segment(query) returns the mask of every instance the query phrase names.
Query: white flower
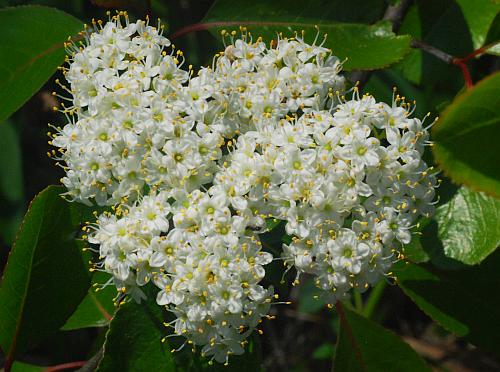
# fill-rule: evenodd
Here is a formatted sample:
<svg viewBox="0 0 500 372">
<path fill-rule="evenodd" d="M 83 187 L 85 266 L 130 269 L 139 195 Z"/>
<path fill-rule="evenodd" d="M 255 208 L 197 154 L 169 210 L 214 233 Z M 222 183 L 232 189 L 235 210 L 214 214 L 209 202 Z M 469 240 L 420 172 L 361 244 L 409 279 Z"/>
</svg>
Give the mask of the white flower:
<svg viewBox="0 0 500 372">
<path fill-rule="evenodd" d="M 337 238 L 333 240 L 329 240 L 327 244 L 328 249 L 332 266 L 337 269 L 345 269 L 352 274 L 358 274 L 361 270 L 364 262 L 364 258 L 370 254 L 370 248 L 366 243 L 358 241 L 354 232 L 349 229 L 341 229 Z"/>
</svg>

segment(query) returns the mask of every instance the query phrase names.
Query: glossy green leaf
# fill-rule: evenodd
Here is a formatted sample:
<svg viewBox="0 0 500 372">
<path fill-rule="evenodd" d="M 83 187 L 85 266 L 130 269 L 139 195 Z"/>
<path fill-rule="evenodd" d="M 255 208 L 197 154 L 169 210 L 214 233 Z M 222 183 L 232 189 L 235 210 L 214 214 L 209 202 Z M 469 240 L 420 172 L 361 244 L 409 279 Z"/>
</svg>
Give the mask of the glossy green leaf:
<svg viewBox="0 0 500 372">
<path fill-rule="evenodd" d="M 89 290 L 87 295 L 80 304 L 75 312 L 67 321 L 61 330 L 70 330 L 82 328 L 97 327 L 103 327 L 108 325 L 115 311 L 114 300 L 117 294 L 116 287 L 112 284 L 104 288 L 96 291 L 96 287 L 92 286 Z M 95 272 L 92 278 L 92 284 L 98 284 L 97 288 L 99 288 L 110 279 L 110 275 L 102 272 Z"/>
<path fill-rule="evenodd" d="M 70 36 L 75 34 L 83 28 L 82 22 L 75 18 L 61 11 L 52 8 L 37 6 L 23 6 L 12 8 L 0 9 L 0 122 L 7 118 L 35 93 L 50 77 L 59 65 L 63 62 L 65 53 L 63 43 Z"/>
<path fill-rule="evenodd" d="M 473 192 L 462 186 L 449 202 L 437 208 L 434 219 L 437 223 L 439 240 L 445 256 L 469 265 L 480 263 L 500 245 L 500 200 L 496 199 L 481 192 Z"/>
<path fill-rule="evenodd" d="M 349 4 L 352 10 L 338 13 L 341 8 L 336 1 L 326 3 L 318 0 L 306 2 L 296 0 L 286 1 L 272 1 L 260 0 L 248 2 L 235 2 L 231 0 L 218 0 L 209 11 L 200 25 L 196 25 L 198 29 L 210 28 L 219 38 L 221 29 L 236 29 L 240 26 L 245 26 L 256 36 L 261 36 L 268 42 L 275 38 L 278 33 L 291 37 L 296 32 L 306 31 L 306 40 L 312 42 L 317 33 L 317 25 L 321 35 L 329 34 L 324 45 L 332 49 L 334 55 L 338 56 L 342 60 L 347 59 L 343 66 L 345 70 L 358 69 L 365 69 L 370 70 L 385 67 L 400 60 L 409 50 L 410 36 L 396 36 L 391 30 L 391 25 L 387 22 L 382 22 L 371 25 L 347 22 L 362 22 L 363 9 L 367 8 L 368 3 L 362 4 L 357 8 L 353 4 Z M 351 13 L 355 13 L 362 16 L 355 17 Z M 356 12 L 351 11 L 356 8 Z"/>
<path fill-rule="evenodd" d="M 400 372 L 431 371 L 420 357 L 409 345 L 405 343 L 396 335 L 392 332 L 364 317 L 344 307 L 343 312 L 339 314 L 340 323 L 339 324 L 340 330 L 335 353 L 333 365 L 333 371 L 396 371 Z"/>
<path fill-rule="evenodd" d="M 498 149 L 498 140 L 500 136 L 500 115 L 498 115 L 498 107 L 500 107 L 500 73 L 496 73 L 480 82 L 457 98 L 447 109 L 432 130 L 432 137 L 435 142 L 434 151 L 435 158 L 448 176 L 456 182 L 465 184 L 474 190 L 484 191 L 500 198 L 500 174 L 499 170 L 500 156 Z"/>
<path fill-rule="evenodd" d="M 166 334 L 167 330 L 163 324 L 162 307 L 157 305 L 153 296 L 139 304 L 133 301 L 128 302 L 119 308 L 110 325 L 104 346 L 104 355 L 98 367 L 97 372 L 107 372 L 148 371 L 169 372 L 175 370 L 175 364 L 167 342 L 162 344 L 161 340 Z"/>
<path fill-rule="evenodd" d="M 428 262 L 430 259 L 435 266 L 445 269 L 455 269 L 462 268 L 466 265 L 472 265 L 480 263 L 500 245 L 500 200 L 496 199 L 481 192 L 474 192 L 464 187 L 456 187 L 445 179 L 437 191 L 440 202 L 432 219 L 424 219 L 419 222 L 419 227 L 414 232 L 411 243 L 403 247 L 403 253 L 408 260 L 414 263 Z"/>
<path fill-rule="evenodd" d="M 35 197 L 24 219 L 6 266 L 0 288 L 0 344 L 9 359 L 13 359 L 60 328 L 75 310 L 87 292 L 90 283 L 88 274 L 75 240 L 76 229 L 71 221 L 68 203 L 58 195 L 63 191 L 62 187 L 50 186 Z"/>
<path fill-rule="evenodd" d="M 0 125 L 0 201 L 4 197 L 11 202 L 20 202 L 23 198 L 23 178 L 21 158 L 21 153 L 19 139 L 12 122 L 6 122 Z"/>
<path fill-rule="evenodd" d="M 440 270 L 430 265 L 420 265 L 402 262 L 398 262 L 392 270 L 397 279 L 397 283 L 410 298 L 428 315 L 449 331 L 464 337 L 476 345 L 500 355 L 500 333 L 493 330 L 500 329 L 500 320 L 496 311 L 500 306 L 500 277 L 497 272 L 500 265 L 500 251 L 497 251 L 480 265 L 460 270 Z"/>
<path fill-rule="evenodd" d="M 487 43 L 487 35 L 496 17 L 500 11 L 500 3 L 496 3 L 491 0 L 456 0 L 469 27 L 474 49 L 478 49 Z M 500 52 L 500 47 L 495 47 L 488 51 L 491 53 L 496 53 Z"/>
</svg>

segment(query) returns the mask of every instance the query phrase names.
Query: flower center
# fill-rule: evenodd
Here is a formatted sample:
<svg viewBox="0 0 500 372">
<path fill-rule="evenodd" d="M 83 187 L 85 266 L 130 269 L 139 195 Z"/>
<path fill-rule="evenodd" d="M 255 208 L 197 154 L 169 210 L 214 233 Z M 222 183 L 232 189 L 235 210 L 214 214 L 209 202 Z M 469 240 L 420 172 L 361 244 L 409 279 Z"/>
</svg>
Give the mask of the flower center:
<svg viewBox="0 0 500 372">
<path fill-rule="evenodd" d="M 347 258 L 351 258 L 353 255 L 353 251 L 351 247 L 345 247 L 343 252 L 343 256 Z"/>
<path fill-rule="evenodd" d="M 358 155 L 362 156 L 363 155 L 367 152 L 367 148 L 363 146 L 361 147 L 359 147 L 357 151 Z"/>
</svg>

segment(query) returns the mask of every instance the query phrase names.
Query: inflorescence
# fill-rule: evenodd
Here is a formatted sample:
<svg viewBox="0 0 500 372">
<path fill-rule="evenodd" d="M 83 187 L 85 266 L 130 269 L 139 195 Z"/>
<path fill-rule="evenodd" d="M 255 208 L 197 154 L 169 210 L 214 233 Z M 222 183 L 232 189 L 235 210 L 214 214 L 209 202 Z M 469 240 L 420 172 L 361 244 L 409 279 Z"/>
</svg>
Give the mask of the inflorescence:
<svg viewBox="0 0 500 372">
<path fill-rule="evenodd" d="M 311 46 L 298 36 L 288 39 L 280 36 L 269 48 L 260 38 L 255 40 L 243 27 L 240 34 L 222 32 L 229 45 L 214 57 L 213 64 L 195 73 L 190 65 L 186 70 L 184 56 L 162 34 L 162 26 L 152 27 L 147 20 L 131 23 L 123 11 L 106 23 L 96 22 L 83 33 L 84 42 L 67 44 L 69 67 L 62 68 L 69 87 L 60 84 L 70 95 L 70 106 L 62 105 L 69 122 L 53 134 L 51 143 L 60 149 L 52 155 L 67 173 L 62 180 L 69 200 L 112 207 L 98 217 L 96 222 L 86 227 L 88 243 L 98 245 L 100 260 L 94 268 L 110 273 L 117 288 L 139 301 L 145 296 L 141 287 L 152 281 L 159 289 L 156 301 L 174 314 L 172 335 L 185 335 L 187 343 L 201 346 L 202 354 L 225 363 L 229 355 L 243 353 L 247 338 L 267 314 L 276 297 L 272 287 L 264 288 L 260 283 L 265 276 L 264 266 L 273 260 L 272 254 L 263 250 L 258 234 L 267 231 L 267 219 L 283 220 L 291 243 L 283 245 L 282 261 L 299 275 L 310 274 L 329 302 L 343 298 L 352 287 L 364 290 L 387 274 L 402 245 L 411 241 L 411 230 L 420 217 L 432 214 L 436 176 L 421 158 L 428 143 L 428 130 L 419 119 L 411 118 L 412 106 L 396 95 L 391 105 L 376 102 L 370 95 L 361 96 L 353 87 L 351 100 L 344 97 L 345 79 L 339 74 L 343 64 L 316 40 Z"/>
</svg>

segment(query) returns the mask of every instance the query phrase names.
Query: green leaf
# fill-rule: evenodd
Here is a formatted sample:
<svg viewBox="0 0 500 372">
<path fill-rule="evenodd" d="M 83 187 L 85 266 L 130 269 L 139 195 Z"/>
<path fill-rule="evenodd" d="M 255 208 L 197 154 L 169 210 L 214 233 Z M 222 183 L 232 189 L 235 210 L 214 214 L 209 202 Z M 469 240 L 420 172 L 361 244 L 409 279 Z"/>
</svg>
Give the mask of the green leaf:
<svg viewBox="0 0 500 372">
<path fill-rule="evenodd" d="M 162 307 L 158 306 L 153 296 L 139 304 L 131 301 L 121 306 L 118 310 L 110 325 L 104 346 L 104 355 L 98 367 L 97 372 L 104 372 L 150 371 L 167 372 L 175 370 L 175 366 L 173 358 L 167 343 L 162 343 L 161 340 L 166 334 L 167 329 L 163 326 Z"/>
<path fill-rule="evenodd" d="M 440 270 L 427 264 L 423 265 L 402 262 L 398 262 L 393 268 L 397 283 L 403 290 L 423 311 L 447 330 L 465 338 L 476 345 L 500 355 L 500 333 L 495 331 L 500 329 L 500 319 L 497 315 L 497 310 L 500 306 L 500 277 L 497 272 L 500 265 L 500 251 L 497 251 L 480 265 L 456 271 Z"/>
<path fill-rule="evenodd" d="M 438 190 L 440 203 L 433 218 L 421 220 L 417 229 L 414 233 L 411 243 L 402 247 L 405 258 L 414 263 L 420 263 L 430 261 L 436 266 L 443 269 L 457 269 L 462 268 L 466 265 L 472 265 L 480 263 L 500 245 L 500 201 L 481 192 L 474 192 L 464 187 L 457 187 L 444 179 Z"/>
<path fill-rule="evenodd" d="M 117 294 L 116 287 L 112 284 L 98 291 L 92 285 L 87 295 L 80 304 L 77 309 L 62 328 L 62 330 L 69 330 L 93 327 L 103 327 L 108 325 L 115 311 L 114 300 Z M 105 283 L 110 279 L 110 275 L 102 272 L 95 272 L 92 278 L 92 283 L 101 285 Z"/>
<path fill-rule="evenodd" d="M 434 219 L 438 226 L 437 230 L 440 243 L 445 256 L 469 265 L 479 264 L 500 245 L 500 201 L 483 193 L 471 191 L 462 186 L 451 200 L 437 208 Z"/>
<path fill-rule="evenodd" d="M 461 10 L 469 29 L 471 36 L 474 49 L 477 49 L 483 46 L 487 43 L 487 35 L 496 17 L 500 11 L 500 3 L 496 3 L 491 0 L 456 0 Z M 496 47 L 488 52 L 500 52 L 500 47 Z"/>
<path fill-rule="evenodd" d="M 417 371 L 431 371 L 424 362 L 412 348 L 392 332 L 364 317 L 344 307 L 336 306 L 339 311 L 339 326 L 340 328 L 333 365 L 333 370 L 338 371 L 395 371 L 402 372 L 406 371 L 410 372 Z"/>
<path fill-rule="evenodd" d="M 11 122 L 5 122 L 0 127 L 0 192 L 5 198 L 11 202 L 18 202 L 22 200 L 24 196 L 23 189 L 23 177 L 21 159 L 21 153 L 18 135 L 17 134 Z"/>
<path fill-rule="evenodd" d="M 500 107 L 500 72 L 486 78 L 458 97 L 454 101 L 447 109 L 432 130 L 432 137 L 435 142 L 433 149 L 435 157 L 445 172 L 453 181 L 465 184 L 474 190 L 484 191 L 500 198 L 500 174 L 499 170 L 500 156 L 498 149 L 498 140 L 500 136 L 500 115 L 498 115 L 498 107 Z"/>
<path fill-rule="evenodd" d="M 23 6 L 12 8 L 0 9 L 0 122 L 7 118 L 35 93 L 50 77 L 59 65 L 63 62 L 65 53 L 63 43 L 71 35 L 75 34 L 83 28 L 82 22 L 75 18 L 61 11 L 52 8 L 37 6 Z"/>
<path fill-rule="evenodd" d="M 312 42 L 317 33 L 316 24 L 319 28 L 319 33 L 328 35 L 324 45 L 333 50 L 333 54 L 337 56 L 342 60 L 348 58 L 343 66 L 345 70 L 360 69 L 370 70 L 385 67 L 400 60 L 409 50 L 410 36 L 396 36 L 391 30 L 391 25 L 387 22 L 380 22 L 370 26 L 365 24 L 357 23 L 345 23 L 363 21 L 358 17 L 354 17 L 345 9 L 345 13 L 339 12 L 339 1 L 334 1 L 326 3 L 318 0 L 305 2 L 297 0 L 277 1 L 258 0 L 249 2 L 237 2 L 230 0 L 218 0 L 210 9 L 201 24 L 196 25 L 196 29 L 209 29 L 219 38 L 221 29 L 245 26 L 256 36 L 262 36 L 267 43 L 276 38 L 279 32 L 288 37 L 294 36 L 294 32 L 306 31 L 306 40 Z M 362 9 L 368 6 L 359 2 L 360 6 L 356 10 L 357 14 L 363 14 Z M 354 5 L 349 3 L 351 13 Z M 190 31 L 189 26 L 184 32 Z"/>
<path fill-rule="evenodd" d="M 0 345 L 7 355 L 7 359 L 11 360 L 59 329 L 74 311 L 85 295 L 89 286 L 89 277 L 75 240 L 76 228 L 71 222 L 69 204 L 58 195 L 64 191 L 62 187 L 50 186 L 35 197 L 30 206 L 21 227 L 7 263 L 0 289 Z"/>
</svg>

